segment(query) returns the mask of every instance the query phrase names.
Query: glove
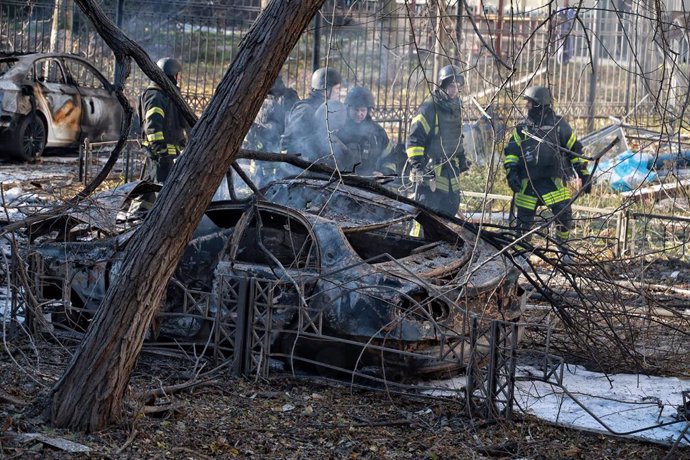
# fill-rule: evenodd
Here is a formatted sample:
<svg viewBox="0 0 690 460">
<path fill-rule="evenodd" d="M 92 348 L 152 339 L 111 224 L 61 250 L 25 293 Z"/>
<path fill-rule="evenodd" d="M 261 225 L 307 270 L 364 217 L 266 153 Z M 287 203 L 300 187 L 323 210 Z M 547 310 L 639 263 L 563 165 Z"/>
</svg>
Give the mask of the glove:
<svg viewBox="0 0 690 460">
<path fill-rule="evenodd" d="M 517 170 L 514 168 L 510 168 L 506 170 L 507 177 L 507 181 L 509 186 L 511 190 L 515 193 L 519 192 L 521 189 L 521 181 L 518 174 Z"/>
<path fill-rule="evenodd" d="M 418 160 L 410 160 L 411 167 L 410 180 L 414 183 L 418 185 L 423 183 L 425 174 L 424 167 L 423 163 Z"/>
<path fill-rule="evenodd" d="M 582 182 L 581 191 L 581 193 L 586 194 L 590 194 L 592 191 L 592 178 L 589 176 L 581 176 L 580 178 Z"/>
<path fill-rule="evenodd" d="M 471 165 L 471 162 L 467 160 L 463 157 L 460 162 L 459 165 L 459 173 L 463 173 L 469 170 Z"/>
</svg>

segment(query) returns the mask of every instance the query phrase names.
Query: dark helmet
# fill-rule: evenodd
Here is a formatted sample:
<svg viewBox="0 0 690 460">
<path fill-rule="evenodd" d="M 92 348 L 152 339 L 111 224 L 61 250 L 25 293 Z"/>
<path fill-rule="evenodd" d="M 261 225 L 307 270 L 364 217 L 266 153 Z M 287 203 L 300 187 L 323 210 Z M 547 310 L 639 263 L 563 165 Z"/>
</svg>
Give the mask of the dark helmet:
<svg viewBox="0 0 690 460">
<path fill-rule="evenodd" d="M 449 65 L 444 67 L 439 71 L 438 80 L 438 84 L 441 88 L 445 88 L 450 82 L 455 81 L 457 82 L 459 86 L 464 86 L 465 80 L 460 69 L 457 66 Z"/>
<path fill-rule="evenodd" d="M 274 95 L 278 95 L 286 89 L 284 82 L 281 76 L 279 75 L 274 82 L 273 85 L 269 91 L 269 94 Z"/>
<path fill-rule="evenodd" d="M 547 87 L 537 86 L 526 88 L 523 98 L 530 100 L 537 106 L 550 106 L 553 102 L 550 91 Z"/>
<path fill-rule="evenodd" d="M 356 86 L 351 89 L 348 93 L 344 102 L 346 106 L 357 107 L 365 107 L 370 108 L 375 106 L 375 102 L 374 98 L 372 94 L 366 87 Z"/>
<path fill-rule="evenodd" d="M 311 85 L 312 89 L 317 90 L 326 90 L 331 89 L 335 85 L 341 84 L 342 80 L 340 75 L 338 71 L 333 68 L 328 67 L 320 68 L 313 72 Z"/>
<path fill-rule="evenodd" d="M 158 60 L 157 65 L 165 74 L 167 76 L 174 81 L 176 81 L 176 77 L 178 73 L 182 71 L 182 64 L 178 60 L 169 57 L 165 57 Z"/>
</svg>

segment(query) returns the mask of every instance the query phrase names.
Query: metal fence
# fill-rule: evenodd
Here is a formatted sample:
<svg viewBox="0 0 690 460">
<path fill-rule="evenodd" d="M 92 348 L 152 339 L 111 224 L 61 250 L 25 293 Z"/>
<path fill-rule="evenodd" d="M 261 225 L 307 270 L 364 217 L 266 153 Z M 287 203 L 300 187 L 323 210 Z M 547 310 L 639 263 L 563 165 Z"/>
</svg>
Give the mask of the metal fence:
<svg viewBox="0 0 690 460">
<path fill-rule="evenodd" d="M 675 258 L 686 261 L 690 259 L 690 218 L 678 215 L 665 215 L 630 211 L 622 209 L 595 208 L 573 205 L 574 234 L 572 243 L 576 249 L 581 249 L 589 255 L 607 260 L 613 257 L 642 257 L 651 255 L 661 258 Z M 502 195 L 488 194 L 473 192 L 463 192 L 463 201 L 461 205 L 464 217 L 470 221 L 507 226 L 511 225 L 511 197 Z M 545 221 L 552 217 L 550 211 L 545 210 L 541 218 Z"/>
<path fill-rule="evenodd" d="M 466 70 L 465 104 L 469 121 L 477 118 L 488 104 L 509 119 L 519 115 L 513 106 L 523 88 L 533 83 L 553 86 L 561 113 L 587 121 L 589 127 L 611 115 L 624 116 L 645 99 L 635 112 L 643 122 L 655 114 L 656 95 L 663 95 L 663 104 L 682 105 L 686 93 L 690 55 L 686 20 L 667 23 L 666 53 L 661 52 L 658 23 L 643 11 L 584 9 L 557 13 L 553 4 L 535 12 L 502 16 L 480 12 L 458 11 L 454 3 L 444 11 L 422 2 L 362 1 L 327 3 L 316 17 L 293 50 L 283 68 L 284 79 L 303 96 L 307 94 L 312 67 L 328 65 L 338 68 L 346 79 L 345 89 L 355 84 L 369 86 L 377 97 L 377 118 L 406 120 L 431 90 L 433 78 L 439 67 L 453 62 Z M 155 58 L 174 55 L 186 64 L 181 85 L 183 94 L 195 111 L 202 112 L 236 53 L 241 40 L 261 10 L 253 0 L 206 3 L 120 0 L 120 4 L 104 3 L 107 14 Z M 114 57 L 82 13 L 68 0 L 59 0 L 61 32 L 52 36 L 54 3 L 47 1 L 29 2 L 14 0 L 0 0 L 0 51 L 62 51 L 84 55 L 109 76 L 114 72 Z M 136 68 L 126 88 L 133 98 L 149 80 Z M 664 57 L 677 56 L 672 62 Z"/>
</svg>

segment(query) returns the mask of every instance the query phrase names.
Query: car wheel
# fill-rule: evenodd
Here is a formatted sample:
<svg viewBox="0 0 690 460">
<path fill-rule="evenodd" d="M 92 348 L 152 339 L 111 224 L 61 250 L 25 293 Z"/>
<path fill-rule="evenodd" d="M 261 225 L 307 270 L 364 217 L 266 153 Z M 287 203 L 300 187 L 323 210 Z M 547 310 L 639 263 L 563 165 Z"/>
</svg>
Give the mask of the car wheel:
<svg viewBox="0 0 690 460">
<path fill-rule="evenodd" d="M 32 116 L 31 115 L 24 117 L 20 122 L 16 134 L 16 141 L 14 155 L 15 159 L 26 161 L 32 161 L 37 159 L 43 154 L 47 140 L 47 130 L 46 125 L 41 116 L 37 115 Z"/>
</svg>

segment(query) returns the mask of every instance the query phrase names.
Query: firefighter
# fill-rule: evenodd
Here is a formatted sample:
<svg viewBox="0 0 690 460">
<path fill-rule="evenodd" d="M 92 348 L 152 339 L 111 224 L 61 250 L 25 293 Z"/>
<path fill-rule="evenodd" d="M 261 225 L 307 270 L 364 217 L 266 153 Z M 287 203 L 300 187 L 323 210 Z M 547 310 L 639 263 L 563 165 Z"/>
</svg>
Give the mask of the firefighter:
<svg viewBox="0 0 690 460">
<path fill-rule="evenodd" d="M 527 89 L 523 96 L 526 102 L 527 118 L 517 125 L 504 151 L 504 165 L 508 183 L 514 194 L 514 204 L 517 211 L 517 234 L 522 237 L 533 226 L 537 207 L 541 205 L 546 206 L 552 211 L 556 225 L 556 239 L 565 257 L 569 257 L 565 245 L 569 237 L 572 226 L 571 195 L 565 183 L 576 173 L 582 182 L 582 193 L 591 193 L 591 182 L 586 160 L 582 158 L 583 145 L 578 141 L 573 130 L 565 119 L 555 113 L 552 107 L 553 100 L 549 88 L 536 86 Z"/>
<path fill-rule="evenodd" d="M 256 119 L 251 128 L 247 136 L 247 140 L 248 148 L 255 150 L 267 152 L 280 152 L 280 139 L 285 130 L 285 123 L 287 115 L 293 106 L 299 99 L 297 92 L 293 89 L 286 87 L 281 76 L 278 76 L 262 105 Z"/>
<path fill-rule="evenodd" d="M 314 159 L 316 147 L 315 131 L 316 127 L 314 114 L 323 103 L 329 100 L 339 100 L 341 77 L 338 71 L 329 67 L 324 67 L 312 72 L 311 91 L 309 97 L 294 104 L 286 120 L 285 131 L 281 138 L 281 150 L 290 153 L 299 153 L 305 155 L 305 159 Z"/>
<path fill-rule="evenodd" d="M 359 176 L 368 176 L 395 175 L 397 171 L 396 163 L 393 157 L 393 149 L 385 131 L 378 123 L 374 122 L 371 116 L 371 111 L 375 104 L 373 94 L 366 88 L 357 85 L 349 91 L 346 97 L 345 102 L 347 117 L 345 124 L 336 134 L 349 151 L 349 156 L 345 168 L 349 170 L 355 170 Z"/>
<path fill-rule="evenodd" d="M 152 182 L 163 183 L 167 178 L 174 164 L 175 160 L 185 146 L 189 127 L 181 113 L 169 97 L 155 84 L 150 84 L 139 97 L 138 114 L 141 121 L 141 139 L 147 155 L 146 178 Z M 152 208 L 155 200 L 155 193 L 147 193 L 134 199 L 130 204 L 126 219 L 135 219 L 141 217 Z M 159 60 L 156 64 L 177 87 L 182 66 L 180 62 L 175 59 L 167 57 Z"/>
<path fill-rule="evenodd" d="M 177 157 L 181 152 L 186 143 L 188 126 L 179 110 L 168 96 L 157 86 L 153 84 L 144 90 L 139 101 L 139 115 L 141 122 L 142 143 L 146 149 L 148 159 L 147 163 L 148 179 L 162 184 L 167 178 Z M 178 60 L 168 57 L 158 60 L 157 65 L 177 87 L 182 66 Z"/>
<path fill-rule="evenodd" d="M 417 186 L 415 197 L 417 201 L 446 216 L 453 216 L 457 213 L 460 200 L 459 175 L 469 169 L 463 148 L 462 127 L 462 103 L 459 96 L 460 89 L 465 83 L 459 67 L 448 65 L 440 70 L 437 83 L 438 87 L 419 108 L 417 114 L 412 120 L 406 145 L 407 158 L 412 170 L 412 177 Z"/>
</svg>

